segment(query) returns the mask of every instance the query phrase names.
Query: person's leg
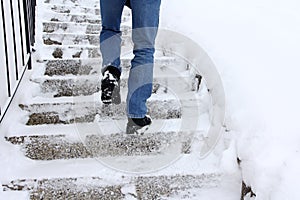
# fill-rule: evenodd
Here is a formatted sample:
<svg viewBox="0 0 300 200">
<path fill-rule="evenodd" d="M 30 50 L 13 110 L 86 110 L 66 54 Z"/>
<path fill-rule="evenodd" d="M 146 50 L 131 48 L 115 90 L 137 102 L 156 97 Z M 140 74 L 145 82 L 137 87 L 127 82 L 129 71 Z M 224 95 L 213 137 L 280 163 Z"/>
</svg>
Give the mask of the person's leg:
<svg viewBox="0 0 300 200">
<path fill-rule="evenodd" d="M 146 103 L 147 99 L 151 96 L 152 91 L 153 73 L 153 67 L 155 46 L 155 40 L 157 32 L 159 21 L 159 16 L 160 6 L 161 0 L 131 0 L 132 16 L 133 24 L 132 39 L 134 43 L 134 58 L 131 63 L 131 68 L 128 83 L 127 108 L 127 114 L 128 118 L 142 118 L 146 116 L 147 110 Z"/>
<path fill-rule="evenodd" d="M 100 0 L 101 15 L 102 23 L 102 29 L 100 35 L 100 48 L 102 56 L 103 63 L 102 64 L 102 72 L 103 76 L 101 82 L 101 101 L 105 104 L 110 104 L 112 103 L 117 104 L 121 103 L 120 88 L 120 81 L 121 69 L 120 64 L 121 42 L 121 33 L 120 29 L 121 19 L 122 12 L 125 4 L 125 0 Z"/>
<path fill-rule="evenodd" d="M 100 0 L 101 17 L 102 23 L 102 29 L 100 35 L 100 49 L 102 56 L 103 62 L 102 67 L 102 73 L 105 71 L 107 66 L 111 66 L 116 67 L 121 72 L 120 62 L 121 44 L 121 33 L 120 29 L 121 19 L 122 12 L 125 4 L 125 0 Z"/>
</svg>

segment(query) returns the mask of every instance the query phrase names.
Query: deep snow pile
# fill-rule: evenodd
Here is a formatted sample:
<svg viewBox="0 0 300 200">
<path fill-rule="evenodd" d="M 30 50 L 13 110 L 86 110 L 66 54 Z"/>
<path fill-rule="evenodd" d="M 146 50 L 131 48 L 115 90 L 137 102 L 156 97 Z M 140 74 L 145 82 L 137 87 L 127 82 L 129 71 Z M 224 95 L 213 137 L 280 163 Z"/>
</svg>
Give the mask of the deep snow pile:
<svg viewBox="0 0 300 200">
<path fill-rule="evenodd" d="M 299 199 L 300 195 L 297 191 L 300 165 L 300 129 L 298 125 L 300 106 L 300 96 L 298 87 L 300 86 L 299 71 L 300 61 L 299 57 L 300 47 L 300 2 L 296 0 L 280 1 L 263 0 L 247 1 L 231 0 L 227 1 L 215 0 L 208 1 L 200 0 L 191 0 L 185 1 L 173 0 L 163 2 L 161 23 L 162 27 L 185 34 L 200 44 L 214 61 L 222 78 L 225 89 L 227 104 L 226 126 L 234 133 L 238 155 L 242 161 L 243 176 L 248 185 L 252 186 L 259 199 L 268 200 Z"/>
</svg>

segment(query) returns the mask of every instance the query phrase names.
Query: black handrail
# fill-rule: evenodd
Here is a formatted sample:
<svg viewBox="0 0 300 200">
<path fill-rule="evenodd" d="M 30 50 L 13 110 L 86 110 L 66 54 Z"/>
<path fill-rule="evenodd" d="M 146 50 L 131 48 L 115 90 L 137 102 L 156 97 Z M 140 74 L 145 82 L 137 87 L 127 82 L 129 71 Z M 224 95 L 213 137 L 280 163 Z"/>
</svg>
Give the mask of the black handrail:
<svg viewBox="0 0 300 200">
<path fill-rule="evenodd" d="M 0 67 L 0 73 L 4 74 L 0 77 L 6 78 L 6 80 L 1 80 L 1 84 L 6 83 L 5 88 L 4 86 L 0 87 L 1 90 L 0 93 L 1 100 L 0 105 L 0 122 L 2 121 L 4 114 L 5 114 L 18 87 L 26 69 L 32 69 L 32 62 L 31 58 L 32 50 L 32 46 L 34 45 L 35 29 L 35 12 L 36 0 L 1 0 L 1 11 L 0 9 L 2 20 L 0 26 L 2 29 L 3 34 L 3 38 L 0 38 L 4 45 L 3 47 L 0 47 L 0 56 L 5 59 Z M 17 51 L 19 47 L 22 51 Z"/>
</svg>

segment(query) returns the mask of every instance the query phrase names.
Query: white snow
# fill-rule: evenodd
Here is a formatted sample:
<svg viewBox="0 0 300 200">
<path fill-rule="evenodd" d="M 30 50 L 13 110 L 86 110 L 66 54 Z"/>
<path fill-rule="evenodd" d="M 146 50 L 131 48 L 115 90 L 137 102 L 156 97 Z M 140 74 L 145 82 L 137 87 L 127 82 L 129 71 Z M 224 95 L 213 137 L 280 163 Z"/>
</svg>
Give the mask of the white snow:
<svg viewBox="0 0 300 200">
<path fill-rule="evenodd" d="M 231 0 L 227 1 L 213 0 L 209 1 L 197 0 L 181 1 L 175 0 L 171 1 L 163 1 L 161 25 L 166 28 L 177 31 L 190 37 L 200 44 L 208 53 L 215 63 L 222 78 L 225 89 L 227 106 L 226 113 L 226 126 L 232 133 L 237 143 L 237 153 L 242 161 L 242 171 L 244 179 L 248 185 L 251 185 L 259 200 L 275 199 L 299 199 L 300 195 L 297 190 L 297 181 L 300 177 L 299 164 L 300 136 L 298 122 L 298 114 L 300 110 L 298 87 L 300 83 L 298 76 L 300 61 L 299 57 L 300 47 L 300 29 L 299 25 L 300 19 L 300 2 L 295 0 L 281 1 L 259 0 L 253 1 L 243 1 Z"/>
<path fill-rule="evenodd" d="M 195 162 L 199 157 L 184 157 L 174 165 L 163 169 L 158 174 L 169 174 L 194 172 L 198 170 L 202 172 L 212 172 L 219 171 L 227 175 L 223 177 L 221 191 L 217 189 L 204 191 L 195 199 L 239 199 L 240 181 L 240 169 L 236 162 L 237 155 L 242 161 L 241 170 L 244 181 L 251 186 L 257 196 L 255 200 L 284 200 L 299 199 L 298 186 L 298 180 L 300 176 L 300 129 L 298 125 L 300 106 L 300 97 L 298 93 L 300 65 L 299 53 L 300 49 L 300 2 L 296 0 L 258 0 L 246 1 L 230 0 L 226 1 L 216 0 L 205 1 L 201 0 L 171 1 L 162 1 L 161 16 L 161 27 L 178 32 L 191 38 L 203 48 L 213 60 L 223 81 L 226 97 L 226 128 L 231 132 L 225 133 L 222 141 L 208 158 L 199 162 Z M 8 181 L 14 178 L 44 178 L 47 173 L 47 178 L 65 176 L 96 176 L 104 173 L 112 180 L 117 179 L 119 174 L 112 170 L 106 169 L 97 161 L 93 159 L 62 161 L 36 162 L 25 158 L 18 147 L 10 145 L 0 139 L 0 158 L 1 162 L 0 173 L 1 181 Z M 18 124 L 14 127 L 9 127 L 5 123 L 0 129 L 2 135 L 21 134 L 21 130 L 29 133 L 33 130 L 24 127 L 21 123 L 26 121 L 26 115 L 19 116 L 19 108 L 14 108 L 6 120 L 14 120 L 13 115 L 18 115 Z M 0 199 L 27 199 L 28 192 L 13 193 L 0 192 Z M 33 97 L 39 92 L 36 87 L 32 91 L 14 100 L 16 105 L 21 102 L 31 102 Z M 73 131 L 74 127 L 61 126 L 55 129 L 50 126 L 53 132 L 66 131 Z M 41 66 L 32 77 L 37 76 L 45 69 Z M 37 102 L 46 100 L 48 98 L 34 97 Z M 227 148 L 223 153 L 220 162 L 217 154 Z M 44 130 L 43 134 L 50 134 L 48 130 Z M 132 188 L 128 187 L 124 189 L 131 192 Z M 42 126 L 34 131 L 43 130 Z M 229 195 L 220 197 L 220 193 Z M 26 91 L 26 84 L 21 89 Z M 41 30 L 40 24 L 36 27 Z M 61 100 L 68 101 L 67 97 Z M 44 48 L 36 45 L 38 49 Z M 37 41 L 41 43 L 41 38 Z"/>
</svg>

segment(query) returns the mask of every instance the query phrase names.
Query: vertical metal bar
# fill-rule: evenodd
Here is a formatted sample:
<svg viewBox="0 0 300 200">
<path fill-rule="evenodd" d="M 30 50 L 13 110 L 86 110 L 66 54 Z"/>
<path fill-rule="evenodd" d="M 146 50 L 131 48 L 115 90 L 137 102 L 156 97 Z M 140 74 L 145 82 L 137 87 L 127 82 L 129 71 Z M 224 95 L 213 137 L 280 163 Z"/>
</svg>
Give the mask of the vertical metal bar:
<svg viewBox="0 0 300 200">
<path fill-rule="evenodd" d="M 33 15 L 32 20 L 33 25 L 32 34 L 32 41 L 34 44 L 35 40 L 35 22 L 36 18 L 35 20 L 35 15 L 36 11 L 35 13 L 36 9 L 35 11 L 36 4 L 36 0 L 30 0 L 32 1 L 32 5 L 33 13 L 32 11 Z"/>
<path fill-rule="evenodd" d="M 29 1 L 25 0 L 23 4 L 25 26 L 26 41 L 27 53 L 29 54 L 28 69 L 32 69 L 31 52 L 31 44 L 30 29 L 29 24 L 30 18 L 28 16 L 28 2 Z"/>
<path fill-rule="evenodd" d="M 22 58 L 22 66 L 26 65 L 25 64 L 25 59 L 24 50 L 23 35 L 23 27 L 22 22 L 21 11 L 20 4 L 20 0 L 17 1 L 18 5 L 19 21 L 20 34 L 21 38 L 20 37 L 21 42 L 21 46 L 22 52 L 21 50 Z"/>
<path fill-rule="evenodd" d="M 28 18 L 29 20 L 28 16 L 27 1 L 28 0 L 25 0 L 23 3 L 24 17 L 25 27 L 26 41 L 26 45 L 27 53 L 30 53 L 30 42 L 29 31 Z"/>
<path fill-rule="evenodd" d="M 35 0 L 30 0 L 30 11 L 31 17 L 30 17 L 31 33 L 31 43 L 33 46 L 34 42 L 34 32 L 35 26 L 34 28 L 35 24 L 35 4 L 36 4 Z"/>
<path fill-rule="evenodd" d="M 19 76 L 18 73 L 18 65 L 17 54 L 16 39 L 15 32 L 15 28 L 14 13 L 13 4 L 12 0 L 10 0 L 10 3 L 11 17 L 12 28 L 13 40 L 14 56 L 13 54 L 14 58 L 15 66 L 16 73 L 15 71 L 16 75 L 16 80 L 20 79 L 17 77 Z"/>
<path fill-rule="evenodd" d="M 12 96 L 11 95 L 11 87 L 9 75 L 9 66 L 8 55 L 7 40 L 6 31 L 5 18 L 4 7 L 3 0 L 1 0 L 2 15 L 3 23 L 2 22 L 3 27 L 4 43 L 5 49 L 4 47 L 6 63 L 7 75 L 6 73 L 7 77 L 7 81 L 8 97 Z"/>
<path fill-rule="evenodd" d="M 33 44 L 33 39 L 32 41 L 33 37 L 33 33 L 32 35 L 33 31 L 32 32 L 33 28 L 33 22 L 32 24 L 33 20 L 33 12 L 32 5 L 33 7 L 32 2 L 33 1 L 29 0 L 29 5 L 30 19 L 29 17 L 30 21 L 30 34 L 31 40 L 30 38 L 31 44 L 32 46 Z"/>
</svg>

